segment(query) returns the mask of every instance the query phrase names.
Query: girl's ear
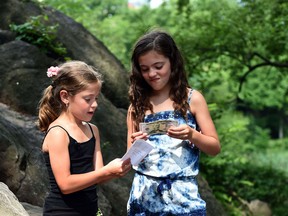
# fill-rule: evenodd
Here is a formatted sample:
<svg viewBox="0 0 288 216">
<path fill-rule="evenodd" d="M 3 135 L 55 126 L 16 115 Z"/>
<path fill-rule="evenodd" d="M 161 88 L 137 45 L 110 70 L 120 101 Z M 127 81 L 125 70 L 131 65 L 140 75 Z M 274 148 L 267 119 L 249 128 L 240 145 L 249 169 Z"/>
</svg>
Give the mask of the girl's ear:
<svg viewBox="0 0 288 216">
<path fill-rule="evenodd" d="M 69 95 L 67 91 L 65 90 L 61 90 L 60 93 L 60 98 L 63 103 L 67 106 L 68 106 L 69 102 Z"/>
</svg>

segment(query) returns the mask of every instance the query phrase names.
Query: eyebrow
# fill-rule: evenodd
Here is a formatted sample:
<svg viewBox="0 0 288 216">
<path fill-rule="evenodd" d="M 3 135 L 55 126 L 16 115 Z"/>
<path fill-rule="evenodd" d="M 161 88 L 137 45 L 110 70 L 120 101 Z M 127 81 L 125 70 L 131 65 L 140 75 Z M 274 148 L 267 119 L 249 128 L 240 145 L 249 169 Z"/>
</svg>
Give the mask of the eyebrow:
<svg viewBox="0 0 288 216">
<path fill-rule="evenodd" d="M 154 63 L 151 65 L 160 64 L 165 64 L 165 61 L 159 61 Z M 148 66 L 144 64 L 139 64 L 140 67 L 144 66 Z"/>
</svg>

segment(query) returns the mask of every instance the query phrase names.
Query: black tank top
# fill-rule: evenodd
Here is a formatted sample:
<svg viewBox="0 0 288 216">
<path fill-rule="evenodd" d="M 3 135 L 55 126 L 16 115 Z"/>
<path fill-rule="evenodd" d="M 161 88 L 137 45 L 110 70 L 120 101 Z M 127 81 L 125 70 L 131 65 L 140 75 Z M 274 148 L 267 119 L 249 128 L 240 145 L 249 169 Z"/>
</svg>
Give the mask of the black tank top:
<svg viewBox="0 0 288 216">
<path fill-rule="evenodd" d="M 58 186 L 54 175 L 51 166 L 50 162 L 49 153 L 44 152 L 44 156 L 47 169 L 49 177 L 50 187 L 50 193 L 45 201 L 44 210 L 44 216 L 46 212 L 57 212 L 61 211 L 70 213 L 66 215 L 72 214 L 73 209 L 80 215 L 91 215 L 87 211 L 92 211 L 91 216 L 98 209 L 97 200 L 96 185 L 93 185 L 80 191 L 66 195 L 62 194 Z M 50 130 L 55 127 L 59 127 L 63 129 L 67 134 L 69 138 L 69 143 L 68 148 L 70 159 L 70 170 L 71 174 L 77 174 L 86 173 L 94 170 L 95 137 L 92 129 L 89 123 L 88 125 L 92 133 L 92 137 L 86 142 L 79 143 L 72 137 L 69 134 L 62 126 L 57 125 L 52 127 L 47 131 L 46 136 Z M 57 208 L 53 203 L 57 200 Z"/>
</svg>

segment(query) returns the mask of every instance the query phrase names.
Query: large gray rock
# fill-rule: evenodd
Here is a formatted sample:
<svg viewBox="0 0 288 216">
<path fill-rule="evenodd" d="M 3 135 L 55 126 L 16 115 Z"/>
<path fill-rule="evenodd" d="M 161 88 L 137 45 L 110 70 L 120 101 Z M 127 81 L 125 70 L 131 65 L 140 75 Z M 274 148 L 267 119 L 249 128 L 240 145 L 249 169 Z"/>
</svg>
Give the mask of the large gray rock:
<svg viewBox="0 0 288 216">
<path fill-rule="evenodd" d="M 267 203 L 257 199 L 256 200 L 252 200 L 248 205 L 248 207 L 250 211 L 252 214 L 252 216 L 272 216 L 272 212 L 268 204 Z"/>
<path fill-rule="evenodd" d="M 13 193 L 11 190 L 9 190 L 8 186 L 1 182 L 0 183 L 0 215 L 3 216 L 29 216 L 25 209 L 21 204 L 17 198 Z"/>
<path fill-rule="evenodd" d="M 67 49 L 69 57 L 74 60 L 82 60 L 98 68 L 103 75 L 105 80 L 103 88 L 104 95 L 117 107 L 126 108 L 128 107 L 128 74 L 119 60 L 94 36 L 81 25 L 69 17 L 49 7 L 39 7 L 34 1 L 8 0 L 1 0 L 0 5 L 0 13 L 1 17 L 0 22 L 0 29 L 5 30 L 10 30 L 9 26 L 11 23 L 18 24 L 23 24 L 32 16 L 42 15 L 47 14 L 52 25 L 58 25 L 57 40 L 63 44 Z M 45 72 L 45 70 L 39 70 L 39 74 Z M 51 60 L 50 64 L 57 63 L 52 61 Z"/>
<path fill-rule="evenodd" d="M 36 47 L 25 42 L 14 40 L 0 45 L 0 91 L 0 101 L 8 105 L 16 110 L 34 115 L 36 115 L 38 102 L 42 94 L 42 90 L 50 84 L 51 80 L 47 79 L 45 72 L 51 63 L 55 61 L 55 60 L 48 57 Z"/>
<path fill-rule="evenodd" d="M 29 215 L 30 216 L 42 216 L 43 214 L 43 208 L 39 207 L 40 206 L 35 206 L 25 202 L 21 202 L 22 205 L 25 209 Z"/>
</svg>

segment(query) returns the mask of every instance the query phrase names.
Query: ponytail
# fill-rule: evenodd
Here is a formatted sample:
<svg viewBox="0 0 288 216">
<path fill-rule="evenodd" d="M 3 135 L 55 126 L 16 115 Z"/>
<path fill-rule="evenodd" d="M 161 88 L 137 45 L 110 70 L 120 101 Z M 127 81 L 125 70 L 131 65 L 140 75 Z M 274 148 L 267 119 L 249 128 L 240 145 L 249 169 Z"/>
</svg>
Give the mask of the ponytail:
<svg viewBox="0 0 288 216">
<path fill-rule="evenodd" d="M 38 123 L 38 126 L 41 131 L 47 131 L 47 130 L 49 126 L 55 119 L 59 117 L 61 110 L 61 106 L 62 108 L 61 102 L 57 100 L 58 99 L 53 96 L 53 87 L 50 85 L 44 90 L 43 95 L 39 103 Z"/>
</svg>

